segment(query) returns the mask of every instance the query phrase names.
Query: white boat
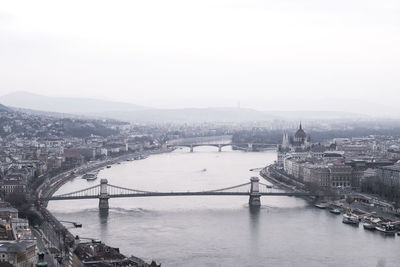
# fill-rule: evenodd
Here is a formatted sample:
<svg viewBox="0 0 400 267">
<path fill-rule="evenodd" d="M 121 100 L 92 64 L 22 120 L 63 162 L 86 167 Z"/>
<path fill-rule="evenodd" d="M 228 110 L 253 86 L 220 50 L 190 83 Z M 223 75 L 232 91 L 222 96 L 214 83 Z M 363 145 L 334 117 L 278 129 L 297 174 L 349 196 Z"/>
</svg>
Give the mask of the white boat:
<svg viewBox="0 0 400 267">
<path fill-rule="evenodd" d="M 346 224 L 359 225 L 359 220 L 358 216 L 355 215 L 351 213 L 344 213 L 343 216 L 342 222 Z"/>
<path fill-rule="evenodd" d="M 327 205 L 323 203 L 319 203 L 321 204 L 315 204 L 314 206 L 321 209 L 326 209 L 327 207 Z"/>
<path fill-rule="evenodd" d="M 395 235 L 396 233 L 395 226 L 391 224 L 377 224 L 379 225 L 375 225 L 377 226 L 375 227 L 377 231 L 381 232 L 388 235 Z"/>
<path fill-rule="evenodd" d="M 336 209 L 332 209 L 331 208 L 330 213 L 337 215 L 339 215 L 341 213 L 339 209 L 335 208 Z"/>
<path fill-rule="evenodd" d="M 375 224 L 374 224 L 371 222 L 364 222 L 363 224 L 363 228 L 366 230 L 368 230 L 372 231 L 376 230 L 376 228 Z"/>
<path fill-rule="evenodd" d="M 87 173 L 81 177 L 83 178 L 81 179 L 86 179 L 88 181 L 96 180 L 97 178 L 97 174 L 95 173 Z"/>
</svg>

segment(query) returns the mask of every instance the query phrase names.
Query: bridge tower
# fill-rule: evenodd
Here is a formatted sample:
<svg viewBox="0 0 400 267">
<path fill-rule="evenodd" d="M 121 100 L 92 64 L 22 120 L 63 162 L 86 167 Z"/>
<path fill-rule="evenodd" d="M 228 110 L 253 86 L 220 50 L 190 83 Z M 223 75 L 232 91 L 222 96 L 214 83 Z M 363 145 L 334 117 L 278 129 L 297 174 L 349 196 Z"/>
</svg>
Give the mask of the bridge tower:
<svg viewBox="0 0 400 267">
<path fill-rule="evenodd" d="M 253 149 L 253 144 L 252 143 L 248 143 L 247 152 L 251 152 Z"/>
<path fill-rule="evenodd" d="M 222 145 L 220 144 L 218 144 L 218 152 L 221 152 L 222 150 Z"/>
<path fill-rule="evenodd" d="M 249 206 L 252 207 L 257 207 L 261 206 L 259 187 L 259 178 L 257 177 L 251 177 L 250 181 L 251 181 L 250 195 L 249 198 Z"/>
<path fill-rule="evenodd" d="M 108 210 L 109 208 L 109 201 L 108 201 L 110 197 L 109 196 L 107 188 L 108 184 L 107 186 L 108 182 L 107 179 L 101 179 L 100 187 L 99 204 L 99 209 L 102 210 Z"/>
</svg>

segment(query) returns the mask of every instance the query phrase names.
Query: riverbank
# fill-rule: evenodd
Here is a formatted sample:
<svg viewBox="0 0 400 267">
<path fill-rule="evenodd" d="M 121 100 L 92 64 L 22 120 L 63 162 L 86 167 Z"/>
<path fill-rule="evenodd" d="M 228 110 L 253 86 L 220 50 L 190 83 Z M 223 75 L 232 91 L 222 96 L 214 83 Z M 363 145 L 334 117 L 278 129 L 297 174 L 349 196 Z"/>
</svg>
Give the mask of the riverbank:
<svg viewBox="0 0 400 267">
<path fill-rule="evenodd" d="M 305 185 L 295 181 L 293 181 L 297 183 L 288 183 L 288 178 L 286 178 L 283 182 L 282 180 L 282 176 L 279 178 L 270 173 L 270 166 L 268 166 L 264 168 L 259 173 L 261 177 L 275 185 L 276 185 L 285 190 L 295 191 L 302 192 L 307 192 L 305 189 Z M 315 202 L 316 199 L 314 197 L 304 196 L 299 196 L 299 198 L 301 198 L 311 203 L 311 202 Z"/>
<path fill-rule="evenodd" d="M 366 197 L 356 192 L 351 192 L 344 195 L 338 195 L 334 200 L 324 200 L 320 208 L 327 208 L 327 210 L 334 209 L 338 209 L 342 213 L 350 211 L 356 214 L 361 218 L 366 216 L 378 218 L 382 221 L 386 222 L 390 222 L 398 225 L 398 229 L 400 232 L 400 218 L 394 214 L 370 203 L 361 200 Z M 305 185 L 296 180 L 292 180 L 287 176 L 275 172 L 271 172 L 274 166 L 270 165 L 260 170 L 260 176 L 270 182 L 279 186 L 284 189 L 289 190 L 304 191 Z M 311 197 L 302 197 L 311 204 L 316 205 L 316 199 Z"/>
</svg>

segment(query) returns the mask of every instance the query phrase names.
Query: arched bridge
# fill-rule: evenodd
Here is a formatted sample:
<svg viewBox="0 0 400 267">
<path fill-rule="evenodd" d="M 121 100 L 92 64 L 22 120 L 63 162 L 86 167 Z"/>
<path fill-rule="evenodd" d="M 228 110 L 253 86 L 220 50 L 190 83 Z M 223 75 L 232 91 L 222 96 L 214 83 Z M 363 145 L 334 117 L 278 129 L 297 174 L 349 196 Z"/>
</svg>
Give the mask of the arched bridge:
<svg viewBox="0 0 400 267">
<path fill-rule="evenodd" d="M 193 152 L 195 147 L 204 146 L 213 146 L 218 148 L 218 152 L 221 152 L 223 147 L 230 146 L 234 147 L 237 149 L 245 150 L 247 151 L 251 151 L 253 150 L 253 146 L 272 147 L 276 147 L 277 145 L 276 144 L 256 143 L 194 143 L 188 144 L 184 143 L 186 144 L 170 144 L 166 146 L 171 147 L 186 147 L 190 148 L 190 152 Z"/>
<path fill-rule="evenodd" d="M 203 191 L 185 192 L 164 192 L 146 191 L 122 187 L 109 184 L 108 183 L 107 179 L 102 179 L 100 184 L 91 187 L 76 191 L 59 195 L 52 196 L 48 198 L 42 198 L 41 201 L 60 200 L 89 199 L 99 199 L 99 209 L 109 209 L 108 199 L 113 198 L 138 197 L 174 196 L 249 196 L 249 206 L 261 206 L 260 197 L 263 196 L 309 196 L 310 193 L 294 191 L 290 192 L 283 192 L 274 189 L 270 186 L 259 182 L 259 177 L 252 177 L 248 183 L 212 190 Z"/>
</svg>

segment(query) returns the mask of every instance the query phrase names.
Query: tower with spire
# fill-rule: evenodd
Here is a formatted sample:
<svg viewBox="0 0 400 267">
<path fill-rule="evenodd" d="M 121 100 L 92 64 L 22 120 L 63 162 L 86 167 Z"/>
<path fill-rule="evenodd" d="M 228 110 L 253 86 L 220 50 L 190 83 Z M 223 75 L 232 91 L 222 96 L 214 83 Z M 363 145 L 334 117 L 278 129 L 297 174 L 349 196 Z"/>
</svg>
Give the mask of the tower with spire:
<svg viewBox="0 0 400 267">
<path fill-rule="evenodd" d="M 286 149 L 289 148 L 290 144 L 288 133 L 285 131 L 283 135 L 282 146 L 282 148 Z"/>
<path fill-rule="evenodd" d="M 310 144 L 310 139 L 309 137 L 303 129 L 302 123 L 300 121 L 298 129 L 293 137 L 289 137 L 288 133 L 285 131 L 283 134 L 282 143 L 281 148 L 285 150 L 286 149 L 293 151 L 306 150 L 309 148 Z"/>
</svg>

